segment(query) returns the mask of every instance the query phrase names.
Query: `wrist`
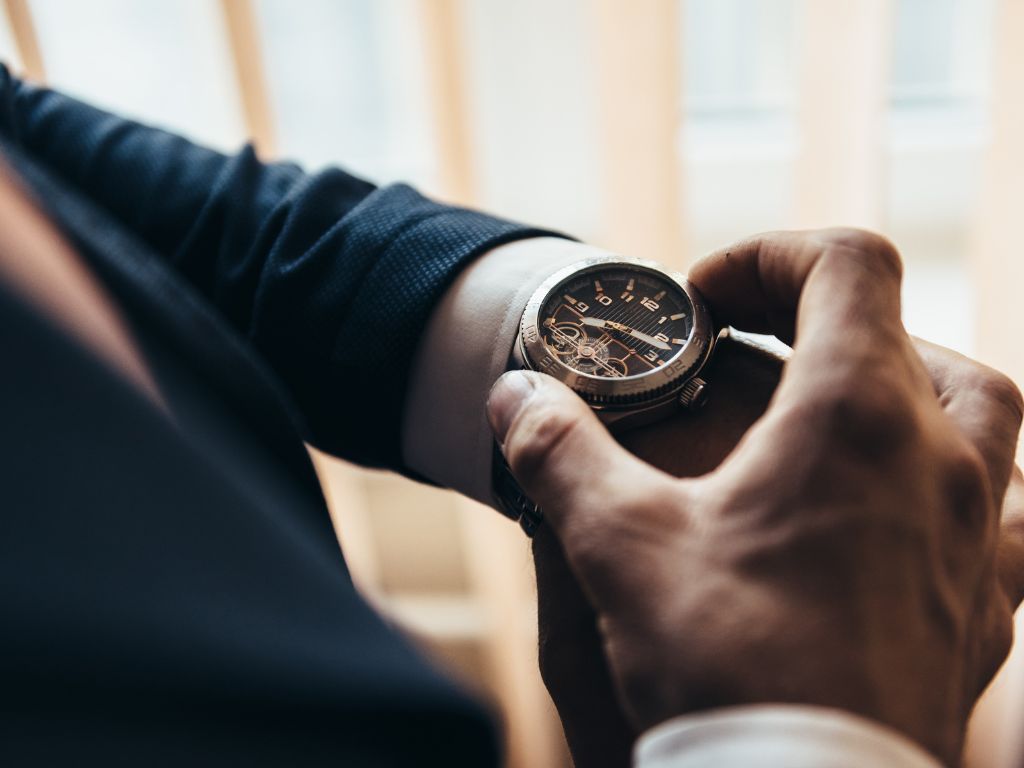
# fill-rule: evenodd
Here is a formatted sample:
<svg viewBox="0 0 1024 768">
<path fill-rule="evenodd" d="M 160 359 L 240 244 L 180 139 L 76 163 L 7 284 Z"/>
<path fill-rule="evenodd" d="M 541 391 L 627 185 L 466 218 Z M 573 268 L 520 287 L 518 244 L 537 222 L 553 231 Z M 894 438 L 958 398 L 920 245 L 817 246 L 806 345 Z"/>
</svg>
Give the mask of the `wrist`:
<svg viewBox="0 0 1024 768">
<path fill-rule="evenodd" d="M 536 287 L 558 268 L 603 251 L 575 241 L 551 236 L 513 241 L 486 252 L 462 270 L 433 311 L 419 343 L 410 375 L 403 420 L 403 459 L 406 466 L 423 477 L 487 504 L 492 503 L 491 464 L 493 438 L 486 417 L 486 399 L 492 383 L 505 371 L 525 304 Z"/>
</svg>

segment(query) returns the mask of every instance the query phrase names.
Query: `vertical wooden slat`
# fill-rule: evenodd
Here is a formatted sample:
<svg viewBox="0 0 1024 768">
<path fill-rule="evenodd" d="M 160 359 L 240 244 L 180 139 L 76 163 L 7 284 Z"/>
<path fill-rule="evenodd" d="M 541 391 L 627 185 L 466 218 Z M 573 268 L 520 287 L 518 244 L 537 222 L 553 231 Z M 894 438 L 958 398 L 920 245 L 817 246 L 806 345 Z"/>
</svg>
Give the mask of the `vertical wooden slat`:
<svg viewBox="0 0 1024 768">
<path fill-rule="evenodd" d="M 556 766 L 559 755 L 554 710 L 540 677 L 536 653 L 537 643 L 535 596 L 529 545 L 519 528 L 489 509 L 469 500 L 459 499 L 460 525 L 470 584 L 485 619 L 484 650 L 496 690 L 500 692 L 505 717 L 508 768 L 546 768 Z"/>
<path fill-rule="evenodd" d="M 800 146 L 795 168 L 794 227 L 845 225 L 879 228 L 884 223 L 885 117 L 894 0 L 803 0 L 801 17 L 802 58 L 800 62 L 798 115 Z"/>
<path fill-rule="evenodd" d="M 382 583 L 380 565 L 370 520 L 369 500 L 363 477 L 358 469 L 315 449 L 311 445 L 308 449 L 326 498 L 334 527 L 354 582 L 367 597 L 377 598 Z"/>
<path fill-rule="evenodd" d="M 45 69 L 43 59 L 30 9 L 28 5 L 28 0 L 3 0 L 3 8 L 8 20 L 14 42 L 26 76 L 30 79 L 40 83 L 45 81 Z"/>
<path fill-rule="evenodd" d="M 476 203 L 476 188 L 466 85 L 466 49 L 463 38 L 464 8 L 461 0 L 420 0 L 419 10 L 421 19 L 427 84 L 429 88 L 440 196 L 453 203 L 468 205 Z"/>
<path fill-rule="evenodd" d="M 595 0 L 589 4 L 594 32 L 593 41 L 598 106 L 594 130 L 599 137 L 598 154 L 602 169 L 601 245 L 634 256 L 656 259 L 680 268 L 686 263 L 685 230 L 683 218 L 680 143 L 682 112 L 682 95 L 680 57 L 680 3 L 676 0 L 646 0 L 642 3 L 629 3 L 618 0 Z"/>
<path fill-rule="evenodd" d="M 534 591 L 529 578 L 529 554 L 520 532 L 493 512 L 465 499 L 452 499 L 458 508 L 457 527 L 467 569 L 468 603 L 479 608 L 484 629 L 479 639 L 506 722 L 507 755 L 509 768 L 542 768 L 553 765 L 554 748 L 552 707 L 541 682 L 536 661 L 536 630 L 529 620 Z M 419 0 L 427 84 L 429 88 L 440 196 L 451 202 L 468 205 L 478 202 L 466 75 L 468 63 L 463 34 L 465 7 L 462 0 Z"/>
<path fill-rule="evenodd" d="M 1024 345 L 1020 341 L 1024 326 L 1020 295 L 1024 280 L 1024 248 L 1020 236 L 1024 178 L 1024 45 L 1024 3 L 1019 0 L 1001 0 L 997 6 L 991 98 L 991 138 L 984 161 L 982 186 L 974 219 L 974 229 L 969 256 L 974 291 L 975 349 L 978 358 L 1012 376 L 1019 386 L 1024 386 Z M 1024 611 L 1018 611 L 1016 642 L 1010 657 L 973 723 L 973 748 L 979 755 L 978 765 L 1006 768 L 1024 765 L 1024 654 Z M 1018 446 L 1017 463 L 1024 461 L 1024 442 Z"/>
<path fill-rule="evenodd" d="M 273 119 L 264 70 L 256 17 L 251 0 L 219 0 L 226 24 L 229 46 L 240 96 L 247 133 L 261 156 L 272 157 L 276 151 L 276 140 Z"/>
<path fill-rule="evenodd" d="M 1024 325 L 1020 294 L 1024 281 L 1024 246 L 1019 235 L 1024 198 L 1024 79 L 1024 3 L 1019 0 L 1002 0 L 997 18 L 991 109 L 991 139 L 984 162 L 983 184 L 975 217 L 975 229 L 970 256 L 976 299 L 976 351 L 980 358 L 1010 375 L 1024 386 L 1024 345 L 1020 341 Z"/>
</svg>

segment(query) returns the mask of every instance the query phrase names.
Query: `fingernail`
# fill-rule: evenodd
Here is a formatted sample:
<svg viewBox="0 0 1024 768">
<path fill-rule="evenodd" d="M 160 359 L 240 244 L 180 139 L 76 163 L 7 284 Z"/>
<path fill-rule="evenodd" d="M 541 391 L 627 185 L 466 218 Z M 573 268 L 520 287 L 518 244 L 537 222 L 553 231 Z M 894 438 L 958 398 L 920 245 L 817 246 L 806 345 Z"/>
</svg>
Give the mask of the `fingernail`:
<svg viewBox="0 0 1024 768">
<path fill-rule="evenodd" d="M 500 444 L 504 444 L 505 437 L 512 422 L 523 407 L 536 391 L 536 385 L 533 377 L 522 371 L 512 371 L 504 374 L 492 387 L 487 403 L 489 420 L 496 439 Z"/>
</svg>

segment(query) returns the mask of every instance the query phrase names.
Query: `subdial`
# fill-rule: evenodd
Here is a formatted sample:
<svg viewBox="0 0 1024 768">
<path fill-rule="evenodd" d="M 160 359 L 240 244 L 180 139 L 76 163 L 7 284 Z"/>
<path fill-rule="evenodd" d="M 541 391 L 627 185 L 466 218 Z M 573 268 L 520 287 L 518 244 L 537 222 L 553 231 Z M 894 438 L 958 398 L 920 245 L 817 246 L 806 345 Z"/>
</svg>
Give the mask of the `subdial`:
<svg viewBox="0 0 1024 768">
<path fill-rule="evenodd" d="M 549 330 L 548 339 L 549 345 L 557 355 L 561 356 L 572 354 L 579 344 L 581 337 L 585 335 L 581 325 L 565 322 L 559 323 L 549 322 L 547 326 Z"/>
<path fill-rule="evenodd" d="M 547 322 L 549 346 L 562 362 L 571 368 L 582 373 L 605 377 L 621 377 L 627 375 L 627 367 L 623 360 L 612 355 L 611 348 L 621 346 L 605 333 L 592 336 L 580 324 L 565 322 L 557 323 Z"/>
</svg>

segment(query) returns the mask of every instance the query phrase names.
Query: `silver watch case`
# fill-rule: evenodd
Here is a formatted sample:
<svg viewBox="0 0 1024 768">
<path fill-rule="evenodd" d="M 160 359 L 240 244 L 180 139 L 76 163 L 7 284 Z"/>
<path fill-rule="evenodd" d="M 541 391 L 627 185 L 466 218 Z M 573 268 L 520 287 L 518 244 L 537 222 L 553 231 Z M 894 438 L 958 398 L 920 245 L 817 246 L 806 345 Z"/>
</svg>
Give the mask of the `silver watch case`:
<svg viewBox="0 0 1024 768">
<path fill-rule="evenodd" d="M 549 374 L 576 391 L 608 423 L 619 422 L 627 418 L 632 425 L 644 414 L 644 421 L 660 418 L 662 414 L 676 407 L 679 393 L 699 372 L 711 354 L 716 337 L 710 313 L 700 293 L 679 272 L 669 271 L 654 261 L 617 256 L 596 256 L 568 265 L 549 276 L 534 292 L 526 306 L 521 323 L 517 347 L 524 367 Z M 688 342 L 675 358 L 664 366 L 643 374 L 613 379 L 585 374 L 568 367 L 549 351 L 540 334 L 540 314 L 546 300 L 553 290 L 572 275 L 606 268 L 611 264 L 654 272 L 676 284 L 688 298 L 693 308 L 693 328 Z"/>
</svg>

